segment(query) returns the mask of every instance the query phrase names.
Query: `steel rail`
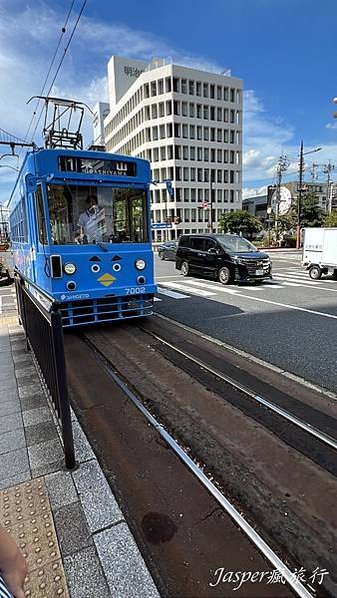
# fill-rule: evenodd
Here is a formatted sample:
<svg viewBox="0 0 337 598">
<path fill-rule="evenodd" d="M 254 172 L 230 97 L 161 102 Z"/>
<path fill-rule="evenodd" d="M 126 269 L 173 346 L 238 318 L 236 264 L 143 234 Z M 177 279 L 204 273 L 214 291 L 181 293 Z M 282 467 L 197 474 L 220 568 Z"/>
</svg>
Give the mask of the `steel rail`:
<svg viewBox="0 0 337 598">
<path fill-rule="evenodd" d="M 229 501 L 211 481 L 198 465 L 189 456 L 180 445 L 165 429 L 156 419 L 144 405 L 141 401 L 112 368 L 108 360 L 104 355 L 88 337 L 84 334 L 84 339 L 93 352 L 105 371 L 128 397 L 133 403 L 192 473 L 198 478 L 201 483 L 260 551 L 276 569 L 280 572 L 283 577 L 300 598 L 313 598 L 313 595 L 306 588 L 296 577 L 294 573 L 281 560 L 262 538 Z"/>
<path fill-rule="evenodd" d="M 142 330 L 173 350 L 196 364 L 203 369 L 247 395 L 254 400 L 285 419 L 303 430 L 317 439 L 328 445 L 335 450 L 337 450 L 337 440 L 321 431 L 275 404 L 250 390 L 249 388 L 239 382 L 200 360 L 196 357 L 183 350 L 176 347 L 171 343 L 160 337 L 156 334 L 140 326 L 139 326 Z"/>
</svg>

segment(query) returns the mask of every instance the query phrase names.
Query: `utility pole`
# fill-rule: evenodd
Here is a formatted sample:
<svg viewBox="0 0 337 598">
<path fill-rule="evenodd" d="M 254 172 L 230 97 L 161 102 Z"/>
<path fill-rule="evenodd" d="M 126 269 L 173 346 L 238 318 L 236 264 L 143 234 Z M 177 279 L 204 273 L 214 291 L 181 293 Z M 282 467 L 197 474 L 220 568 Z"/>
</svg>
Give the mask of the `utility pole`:
<svg viewBox="0 0 337 598">
<path fill-rule="evenodd" d="M 281 155 L 278 162 L 276 167 L 277 183 L 276 201 L 275 220 L 275 225 L 276 239 L 278 236 L 278 229 L 279 211 L 281 196 L 281 185 L 283 172 L 287 170 L 289 163 L 288 159 L 285 155 Z"/>
<path fill-rule="evenodd" d="M 298 192 L 297 211 L 297 226 L 296 245 L 296 249 L 300 249 L 300 233 L 301 215 L 302 193 L 303 180 L 304 166 L 303 142 L 303 141 L 302 139 L 300 149 L 299 173 L 299 188 Z"/>
<path fill-rule="evenodd" d="M 328 164 L 323 166 L 323 172 L 328 175 L 327 176 L 327 204 L 326 209 L 330 214 L 332 210 L 332 171 L 333 171 L 335 167 L 331 162 L 331 160 L 330 159 Z"/>
</svg>

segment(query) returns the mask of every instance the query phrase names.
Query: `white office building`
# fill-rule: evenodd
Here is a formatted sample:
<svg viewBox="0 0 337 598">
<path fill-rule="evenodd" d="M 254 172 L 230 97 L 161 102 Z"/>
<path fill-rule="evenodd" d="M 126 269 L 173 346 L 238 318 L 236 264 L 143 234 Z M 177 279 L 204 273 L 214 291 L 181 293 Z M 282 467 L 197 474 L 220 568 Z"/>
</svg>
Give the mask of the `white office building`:
<svg viewBox="0 0 337 598">
<path fill-rule="evenodd" d="M 149 63 L 113 56 L 108 65 L 109 93 L 110 112 L 104 120 L 104 138 L 106 151 L 146 158 L 151 162 L 152 178 L 156 183 L 151 186 L 152 220 L 154 225 L 172 221 L 172 228 L 165 230 L 154 230 L 154 240 L 176 239 L 180 234 L 210 232 L 212 219 L 213 230 L 218 231 L 218 223 L 222 212 L 242 209 L 242 80 L 231 76 L 229 71 L 223 74 L 217 74 L 176 65 L 161 59 Z M 165 183 L 167 179 L 172 180 L 173 196 L 169 194 Z M 212 200 L 212 215 L 209 207 Z"/>
</svg>

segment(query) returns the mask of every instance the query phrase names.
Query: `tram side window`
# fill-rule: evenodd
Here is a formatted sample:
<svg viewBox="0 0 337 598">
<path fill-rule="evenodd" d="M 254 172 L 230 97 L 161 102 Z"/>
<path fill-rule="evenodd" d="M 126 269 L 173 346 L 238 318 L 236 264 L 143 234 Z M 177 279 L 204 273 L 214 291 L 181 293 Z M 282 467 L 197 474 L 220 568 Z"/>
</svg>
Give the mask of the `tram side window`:
<svg viewBox="0 0 337 598">
<path fill-rule="evenodd" d="M 25 197 L 23 196 L 12 213 L 10 219 L 11 235 L 12 241 L 16 242 L 27 243 L 28 240 L 27 218 Z"/>
<path fill-rule="evenodd" d="M 46 223 L 45 214 L 42 195 L 42 190 L 40 185 L 39 185 L 36 192 L 35 196 L 36 206 L 37 221 L 38 229 L 38 236 L 39 240 L 42 245 L 46 245 L 47 243 Z"/>
<path fill-rule="evenodd" d="M 116 193 L 114 205 L 114 236 L 113 241 L 118 242 L 127 242 L 140 243 L 148 241 L 148 236 L 146 216 L 146 210 L 145 195 L 142 191 L 132 190 L 120 190 Z"/>
</svg>

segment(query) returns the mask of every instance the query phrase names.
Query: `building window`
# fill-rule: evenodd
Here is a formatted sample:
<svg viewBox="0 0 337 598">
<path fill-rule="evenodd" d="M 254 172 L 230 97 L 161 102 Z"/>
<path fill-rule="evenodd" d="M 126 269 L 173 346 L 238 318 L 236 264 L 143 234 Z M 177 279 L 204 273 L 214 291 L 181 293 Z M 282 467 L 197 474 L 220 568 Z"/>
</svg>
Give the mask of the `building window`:
<svg viewBox="0 0 337 598">
<path fill-rule="evenodd" d="M 202 182 L 203 180 L 203 170 L 202 168 L 198 168 L 197 171 L 197 178 L 198 182 Z"/>
<path fill-rule="evenodd" d="M 231 102 L 235 102 L 235 89 L 231 88 L 230 91 L 230 100 Z"/>
<path fill-rule="evenodd" d="M 172 115 L 172 103 L 169 99 L 169 101 L 166 101 L 166 115 L 168 116 Z"/>
<path fill-rule="evenodd" d="M 217 129 L 217 142 L 222 142 L 222 129 Z"/>
<path fill-rule="evenodd" d="M 196 115 L 198 119 L 202 118 L 202 106 L 201 104 L 197 104 L 197 111 Z"/>
<path fill-rule="evenodd" d="M 196 147 L 192 146 L 190 148 L 190 160 L 193 161 L 195 160 L 195 148 Z"/>
<path fill-rule="evenodd" d="M 235 124 L 235 110 L 230 110 L 230 122 L 231 124 Z"/>
<path fill-rule="evenodd" d="M 159 133 L 160 139 L 164 139 L 165 137 L 165 125 L 160 125 L 159 129 Z"/>
<path fill-rule="evenodd" d="M 189 171 L 188 167 L 184 167 L 183 170 L 183 179 L 184 181 L 188 181 L 189 180 L 189 176 L 187 175 L 189 175 L 188 171 Z"/>
<path fill-rule="evenodd" d="M 188 106 L 187 102 L 182 102 L 181 106 L 182 110 L 182 116 L 187 117 L 188 115 Z"/>
<path fill-rule="evenodd" d="M 210 97 L 211 99 L 215 99 L 215 86 L 214 84 L 210 84 Z"/>
<path fill-rule="evenodd" d="M 175 167 L 175 180 L 177 181 L 181 181 L 181 167 Z"/>
<path fill-rule="evenodd" d="M 204 161 L 208 162 L 209 160 L 209 148 L 204 148 Z"/>
<path fill-rule="evenodd" d="M 174 100 L 173 105 L 173 109 L 174 115 L 180 115 L 180 103 L 181 102 Z"/>
<path fill-rule="evenodd" d="M 195 139 L 195 125 L 190 125 L 190 139 Z"/>
<path fill-rule="evenodd" d="M 159 117 L 164 117 L 165 115 L 165 109 L 164 102 L 160 102 L 158 106 L 159 113 Z"/>
<path fill-rule="evenodd" d="M 173 77 L 173 91 L 175 92 L 179 92 L 179 78 Z"/>
<path fill-rule="evenodd" d="M 231 130 L 230 133 L 230 143 L 233 144 L 235 143 L 235 131 Z"/>
<path fill-rule="evenodd" d="M 160 149 L 160 155 L 161 161 L 165 161 L 166 159 L 166 147 L 164 146 L 163 145 Z"/>
<path fill-rule="evenodd" d="M 152 128 L 152 132 L 153 140 L 158 140 L 158 127 L 156 126 Z"/>
<path fill-rule="evenodd" d="M 196 178 L 196 170 L 195 168 L 191 168 L 190 171 L 190 180 L 194 182 L 195 182 Z"/>
<path fill-rule="evenodd" d="M 158 82 L 158 95 L 160 95 L 164 93 L 164 83 L 163 79 L 159 79 Z"/>
<path fill-rule="evenodd" d="M 197 126 L 197 138 L 198 140 L 202 140 L 202 128 L 201 126 Z"/>
<path fill-rule="evenodd" d="M 219 149 L 217 151 L 217 161 L 218 163 L 222 163 L 222 151 L 223 150 Z"/>
<path fill-rule="evenodd" d="M 169 77 L 168 76 L 165 80 L 165 87 L 166 93 L 172 92 L 171 91 L 172 87 L 171 86 L 171 78 Z"/>
<path fill-rule="evenodd" d="M 218 85 L 217 88 L 217 100 L 222 100 L 222 87 Z"/>
<path fill-rule="evenodd" d="M 194 82 L 193 80 L 189 80 L 189 93 L 190 95 L 194 95 Z"/>
<path fill-rule="evenodd" d="M 191 202 L 195 202 L 196 200 L 196 190 L 195 188 L 191 188 Z"/>
<path fill-rule="evenodd" d="M 223 113 L 224 119 L 223 117 L 224 122 L 228 122 L 228 112 L 229 112 L 227 108 L 224 109 L 224 115 Z"/>
<path fill-rule="evenodd" d="M 183 158 L 184 160 L 188 160 L 189 159 L 188 154 L 188 146 L 183 146 Z"/>
<path fill-rule="evenodd" d="M 208 83 L 203 83 L 203 97 L 208 98 Z"/>
<path fill-rule="evenodd" d="M 229 89 L 228 87 L 224 87 L 224 101 L 228 101 L 229 95 Z"/>
<path fill-rule="evenodd" d="M 222 120 L 222 108 L 217 108 L 217 121 L 221 122 Z"/>
<path fill-rule="evenodd" d="M 183 138 L 188 138 L 188 126 L 187 124 L 183 124 L 182 127 L 182 134 Z"/>
<path fill-rule="evenodd" d="M 158 148 L 154 148 L 153 151 L 153 161 L 155 162 L 159 161 L 159 150 Z"/>
<path fill-rule="evenodd" d="M 189 201 L 189 190 L 190 189 L 186 188 L 184 190 L 184 201 Z"/>
<path fill-rule="evenodd" d="M 223 171 L 219 170 L 217 172 L 217 182 L 220 183 L 222 182 L 222 172 Z"/>
<path fill-rule="evenodd" d="M 158 118 L 157 117 L 158 115 L 157 110 L 157 106 L 156 104 L 152 104 L 151 109 L 152 115 L 152 119 Z"/>
<path fill-rule="evenodd" d="M 195 114 L 195 107 L 194 103 L 190 103 L 189 106 L 189 116 L 192 118 L 194 118 Z"/>
<path fill-rule="evenodd" d="M 149 98 L 150 96 L 150 88 L 148 83 L 144 85 L 144 96 L 145 98 Z"/>
<path fill-rule="evenodd" d="M 209 169 L 204 169 L 204 182 L 209 182 Z"/>
<path fill-rule="evenodd" d="M 174 136 L 178 138 L 181 136 L 181 125 L 178 123 L 174 123 Z"/>
<path fill-rule="evenodd" d="M 229 140 L 228 133 L 228 129 L 224 129 L 223 132 L 223 141 L 224 143 L 228 143 L 228 138 Z"/>
<path fill-rule="evenodd" d="M 156 81 L 152 81 L 151 84 L 151 96 L 153 97 L 157 95 L 156 88 Z"/>
<path fill-rule="evenodd" d="M 203 110 L 203 118 L 207 120 L 208 120 L 209 116 L 209 109 L 208 105 L 204 105 Z"/>
<path fill-rule="evenodd" d="M 182 79 L 181 82 L 181 93 L 183 94 L 187 94 L 187 81 L 186 79 Z"/>
<path fill-rule="evenodd" d="M 181 158 L 181 146 L 179 145 L 175 145 L 174 148 L 175 155 L 175 159 L 176 159 L 180 160 Z"/>
<path fill-rule="evenodd" d="M 216 107 L 212 106 L 210 108 L 210 120 L 214 121 L 215 119 L 215 108 Z"/>
<path fill-rule="evenodd" d="M 209 129 L 208 127 L 204 127 L 204 140 L 207 141 L 209 140 Z"/>
<path fill-rule="evenodd" d="M 197 161 L 202 161 L 202 149 L 203 148 L 199 147 L 197 149 Z"/>
<path fill-rule="evenodd" d="M 171 145 L 167 146 L 167 158 L 168 160 L 172 160 L 173 158 L 173 147 L 174 146 Z M 173 178 L 173 177 L 174 176 L 170 177 Z"/>
<path fill-rule="evenodd" d="M 169 138 L 173 136 L 173 130 L 172 123 L 167 123 L 166 128 L 167 126 L 167 135 L 165 135 Z"/>
<path fill-rule="evenodd" d="M 197 96 L 201 96 L 201 82 L 198 82 L 197 80 L 196 85 L 196 94 Z"/>
</svg>

